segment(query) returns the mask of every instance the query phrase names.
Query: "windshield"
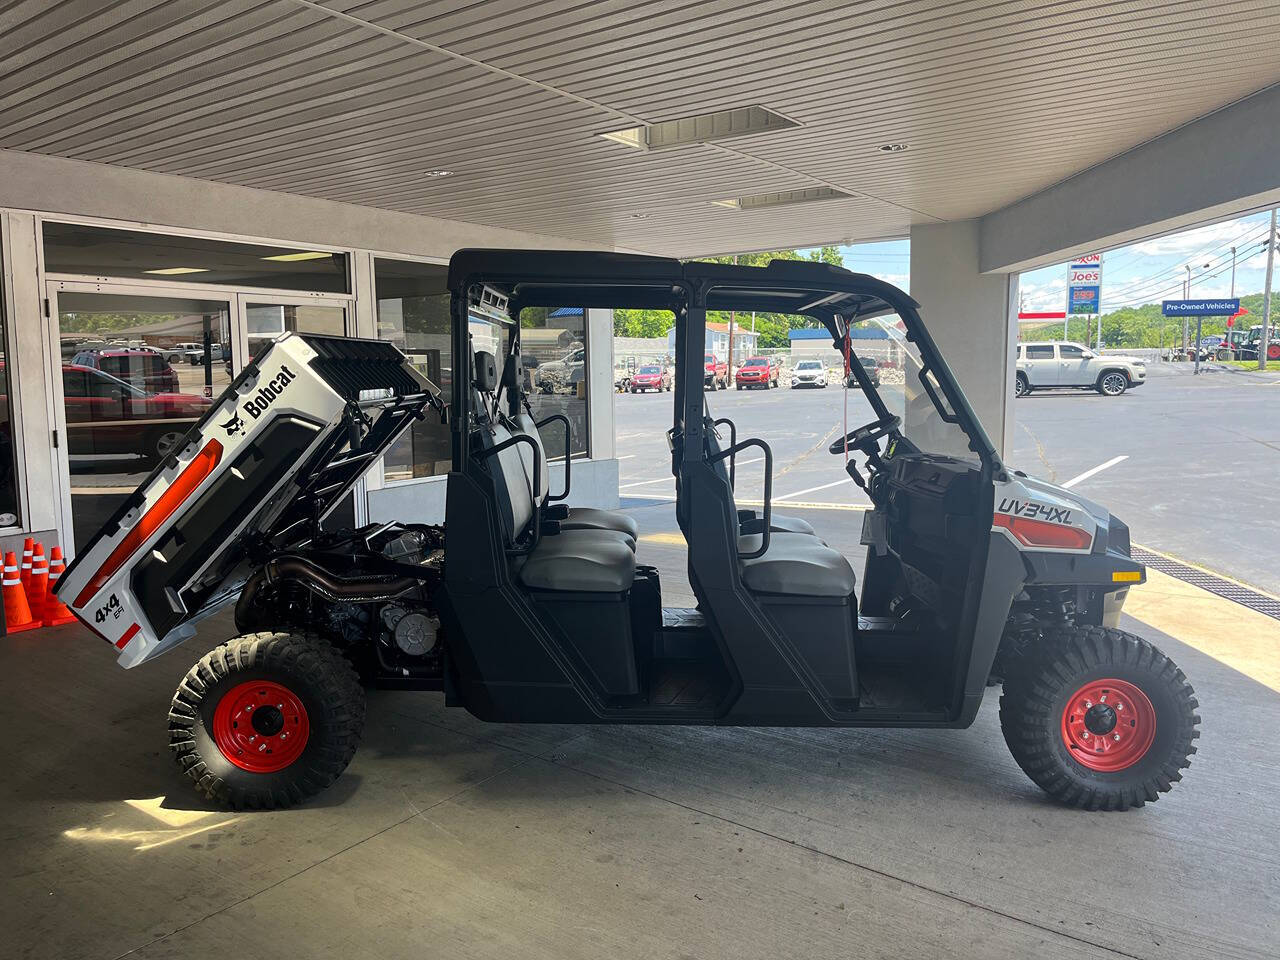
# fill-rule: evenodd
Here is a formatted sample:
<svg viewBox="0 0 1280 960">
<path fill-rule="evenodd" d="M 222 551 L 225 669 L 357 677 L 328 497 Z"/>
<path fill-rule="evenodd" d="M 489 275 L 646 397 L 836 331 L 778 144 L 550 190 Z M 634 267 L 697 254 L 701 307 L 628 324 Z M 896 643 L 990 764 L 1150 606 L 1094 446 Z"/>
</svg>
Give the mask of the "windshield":
<svg viewBox="0 0 1280 960">
<path fill-rule="evenodd" d="M 767 359 L 762 357 L 753 357 L 746 360 L 743 365 L 747 367 L 761 367 L 769 365 Z"/>
<path fill-rule="evenodd" d="M 641 367 L 639 370 L 639 374 L 652 375 L 656 375 L 661 373 L 661 369 L 657 366 L 646 365 Z"/>
<path fill-rule="evenodd" d="M 893 315 L 855 322 L 850 329 L 850 350 L 865 367 L 878 366 L 880 386 L 876 390 L 889 413 L 901 419 L 900 433 L 921 451 L 971 458 L 975 456 L 968 446 L 968 438 L 958 424 L 948 422 L 934 404 L 921 380 L 922 361 L 918 347 L 906 339 L 905 328 L 900 319 Z M 947 416 L 952 415 L 936 379 L 927 374 L 931 385 Z"/>
<path fill-rule="evenodd" d="M 820 370 L 823 366 L 822 362 L 817 360 L 805 360 L 799 362 L 794 369 L 801 370 Z"/>
</svg>

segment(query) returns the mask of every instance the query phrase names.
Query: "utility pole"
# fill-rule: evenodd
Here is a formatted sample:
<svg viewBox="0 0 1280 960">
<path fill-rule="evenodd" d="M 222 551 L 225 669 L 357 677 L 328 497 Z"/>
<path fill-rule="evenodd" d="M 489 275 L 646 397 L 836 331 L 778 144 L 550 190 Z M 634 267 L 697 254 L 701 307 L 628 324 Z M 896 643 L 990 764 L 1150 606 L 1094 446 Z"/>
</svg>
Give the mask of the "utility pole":
<svg viewBox="0 0 1280 960">
<path fill-rule="evenodd" d="M 1189 336 L 1189 317 L 1184 315 L 1182 327 L 1182 352 L 1184 359 L 1187 355 Z M 1190 300 L 1191 274 L 1192 268 L 1190 264 L 1185 265 L 1186 275 L 1183 286 L 1183 300 Z"/>
<path fill-rule="evenodd" d="M 1264 297 L 1262 309 L 1261 332 L 1258 349 L 1258 370 L 1266 370 L 1268 345 L 1269 347 L 1271 295 L 1276 239 L 1277 210 L 1273 208 L 1271 212 L 1268 239 L 1268 253 L 1264 287 Z"/>
<path fill-rule="evenodd" d="M 736 316 L 736 311 L 731 310 L 728 325 L 728 347 L 726 389 L 729 382 L 733 382 L 734 378 L 733 360 L 734 354 L 734 331 Z M 733 255 L 732 261 L 735 266 L 738 260 L 737 255 Z"/>
</svg>

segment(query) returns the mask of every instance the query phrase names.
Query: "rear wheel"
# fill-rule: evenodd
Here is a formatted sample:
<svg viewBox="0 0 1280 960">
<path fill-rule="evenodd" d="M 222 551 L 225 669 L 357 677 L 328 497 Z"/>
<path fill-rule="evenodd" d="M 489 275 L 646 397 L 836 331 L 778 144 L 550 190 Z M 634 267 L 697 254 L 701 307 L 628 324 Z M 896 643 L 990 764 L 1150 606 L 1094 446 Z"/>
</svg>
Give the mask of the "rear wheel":
<svg viewBox="0 0 1280 960">
<path fill-rule="evenodd" d="M 170 746 L 184 771 L 207 798 L 236 809 L 289 807 L 324 789 L 342 773 L 354 755 L 363 726 L 365 710 L 364 694 L 351 664 L 326 642 L 282 633 L 261 633 L 243 636 L 220 645 L 199 661 L 179 684 L 170 710 Z"/>
<path fill-rule="evenodd" d="M 1280 360 L 1280 343 L 1270 343 L 1267 348 L 1266 355 L 1269 360 Z"/>
<path fill-rule="evenodd" d="M 1099 379 L 1096 386 L 1099 392 L 1107 396 L 1118 396 L 1124 393 L 1129 385 L 1128 377 L 1121 371 L 1110 371 L 1102 375 Z"/>
<path fill-rule="evenodd" d="M 1172 788 L 1196 751 L 1193 741 L 1198 737 L 1197 698 L 1181 670 L 1157 648 L 1133 634 L 1110 628 L 1061 626 L 1047 629 L 1039 643 L 1027 648 L 1010 670 L 1000 702 L 1001 727 L 1016 762 L 1042 789 L 1063 803 L 1091 810 L 1121 810 L 1140 806 Z"/>
</svg>

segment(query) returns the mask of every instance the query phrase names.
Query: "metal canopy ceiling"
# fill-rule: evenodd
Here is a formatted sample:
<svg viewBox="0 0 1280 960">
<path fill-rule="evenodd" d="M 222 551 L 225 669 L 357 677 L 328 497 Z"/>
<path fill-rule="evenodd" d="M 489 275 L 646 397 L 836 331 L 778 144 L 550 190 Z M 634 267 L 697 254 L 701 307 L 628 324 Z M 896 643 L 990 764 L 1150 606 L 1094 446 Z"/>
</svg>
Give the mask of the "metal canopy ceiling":
<svg viewBox="0 0 1280 960">
<path fill-rule="evenodd" d="M 510 228 L 675 256 L 905 235 L 911 223 L 978 217 L 1280 79 L 1280 6 L 1275 0 L 1106 2 L 1102 0 L 869 0 L 853 3 L 828 0 L 545 0 L 19 0 L 0 4 L 0 146 Z M 647 153 L 603 139 L 602 132 L 756 104 L 801 124 L 791 129 Z M 737 210 L 711 201 L 812 190 L 817 186 L 851 195 L 846 198 Z M 890 141 L 909 144 L 906 152 L 885 154 L 875 148 Z"/>
</svg>

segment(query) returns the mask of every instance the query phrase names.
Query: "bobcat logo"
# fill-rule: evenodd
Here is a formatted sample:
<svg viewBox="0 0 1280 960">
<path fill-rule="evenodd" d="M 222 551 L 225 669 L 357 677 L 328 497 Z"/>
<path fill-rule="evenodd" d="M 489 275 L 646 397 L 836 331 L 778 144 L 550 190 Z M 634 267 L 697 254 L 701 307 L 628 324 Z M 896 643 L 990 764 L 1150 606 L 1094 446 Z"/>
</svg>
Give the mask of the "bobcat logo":
<svg viewBox="0 0 1280 960">
<path fill-rule="evenodd" d="M 234 436 L 240 433 L 244 429 L 245 423 L 237 411 L 229 420 L 221 424 L 221 427 L 226 430 L 228 436 Z"/>
</svg>

